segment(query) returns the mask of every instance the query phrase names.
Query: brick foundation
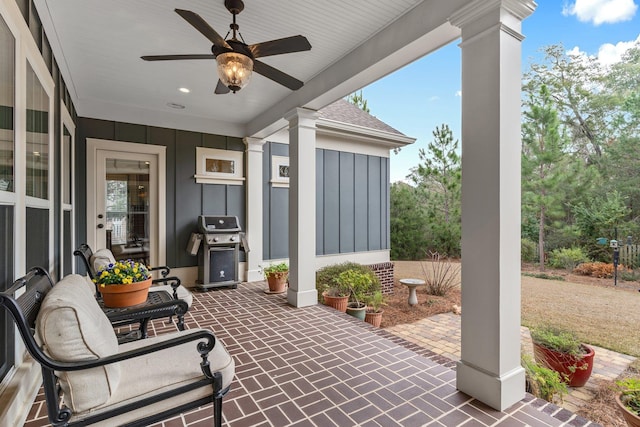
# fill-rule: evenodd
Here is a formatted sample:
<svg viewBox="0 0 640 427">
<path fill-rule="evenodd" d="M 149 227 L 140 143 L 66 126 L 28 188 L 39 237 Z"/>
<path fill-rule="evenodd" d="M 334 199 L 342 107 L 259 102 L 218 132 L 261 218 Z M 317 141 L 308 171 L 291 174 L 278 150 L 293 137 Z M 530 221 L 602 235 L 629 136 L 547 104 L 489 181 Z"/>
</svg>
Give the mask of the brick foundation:
<svg viewBox="0 0 640 427">
<path fill-rule="evenodd" d="M 393 262 L 383 262 L 367 266 L 373 270 L 373 271 L 379 279 L 381 284 L 381 290 L 384 295 L 389 295 L 393 294 L 394 286 L 394 266 Z"/>
</svg>

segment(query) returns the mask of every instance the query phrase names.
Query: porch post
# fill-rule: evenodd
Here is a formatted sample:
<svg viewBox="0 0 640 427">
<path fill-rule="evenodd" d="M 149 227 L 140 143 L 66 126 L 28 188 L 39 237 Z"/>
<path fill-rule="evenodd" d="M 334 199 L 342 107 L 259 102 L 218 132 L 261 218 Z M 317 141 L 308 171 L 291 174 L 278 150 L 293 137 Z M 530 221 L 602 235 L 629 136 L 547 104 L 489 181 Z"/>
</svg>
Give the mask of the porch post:
<svg viewBox="0 0 640 427">
<path fill-rule="evenodd" d="M 461 28 L 462 76 L 462 293 L 461 359 L 457 367 L 457 388 L 498 410 L 504 410 L 525 397 L 525 373 L 520 364 L 520 248 L 521 118 L 521 21 L 533 12 L 536 4 L 529 0 L 475 0 L 449 18 L 452 24 Z"/>
<path fill-rule="evenodd" d="M 263 260 L 263 196 L 262 192 L 263 174 L 263 147 L 265 140 L 249 137 L 247 137 L 242 140 L 246 144 L 247 162 L 246 201 L 247 216 L 246 233 L 247 241 L 249 248 L 246 259 L 247 282 L 258 281 L 263 279 L 260 269 L 260 264 Z"/>
<path fill-rule="evenodd" d="M 287 295 L 288 303 L 296 307 L 303 307 L 317 304 L 317 293 L 315 289 L 315 280 L 316 202 L 315 182 L 316 178 L 316 149 L 316 126 L 317 112 L 302 108 L 295 108 L 284 117 L 289 123 L 289 173 L 290 177 L 289 190 L 289 259 L 290 263 L 289 280 L 289 286 Z"/>
</svg>

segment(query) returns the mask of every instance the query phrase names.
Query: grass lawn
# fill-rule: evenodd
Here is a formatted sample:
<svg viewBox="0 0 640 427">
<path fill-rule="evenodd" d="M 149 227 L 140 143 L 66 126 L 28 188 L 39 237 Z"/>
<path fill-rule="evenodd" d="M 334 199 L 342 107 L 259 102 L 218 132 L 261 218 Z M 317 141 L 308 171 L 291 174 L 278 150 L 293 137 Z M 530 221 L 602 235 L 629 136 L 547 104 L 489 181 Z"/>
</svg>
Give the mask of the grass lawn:
<svg viewBox="0 0 640 427">
<path fill-rule="evenodd" d="M 576 333 L 583 342 L 640 358 L 640 291 L 640 283 L 630 282 L 621 283 L 618 287 L 613 287 L 613 279 L 598 279 L 570 274 L 563 271 L 548 270 L 547 274 L 564 276 L 564 281 L 544 279 L 523 275 L 521 280 L 522 298 L 522 324 L 528 327 L 544 323 L 570 330 Z M 398 323 L 407 323 L 432 315 L 437 312 L 450 311 L 453 304 L 459 304 L 459 293 L 453 293 L 447 297 L 448 301 L 438 301 L 432 305 L 428 304 L 432 298 L 422 290 L 418 290 L 419 306 L 409 309 L 406 303 L 408 292 L 402 285 L 396 287 L 396 295 L 390 299 L 385 311 L 388 315 L 385 327 Z M 423 277 L 423 271 L 418 261 L 394 261 L 396 281 L 400 277 Z"/>
<path fill-rule="evenodd" d="M 567 281 L 546 280 L 522 276 L 522 325 L 529 326 L 545 323 L 570 330 L 576 333 L 582 341 L 633 356 L 640 357 L 640 292 L 633 289 L 607 287 L 589 284 L 572 283 Z"/>
</svg>

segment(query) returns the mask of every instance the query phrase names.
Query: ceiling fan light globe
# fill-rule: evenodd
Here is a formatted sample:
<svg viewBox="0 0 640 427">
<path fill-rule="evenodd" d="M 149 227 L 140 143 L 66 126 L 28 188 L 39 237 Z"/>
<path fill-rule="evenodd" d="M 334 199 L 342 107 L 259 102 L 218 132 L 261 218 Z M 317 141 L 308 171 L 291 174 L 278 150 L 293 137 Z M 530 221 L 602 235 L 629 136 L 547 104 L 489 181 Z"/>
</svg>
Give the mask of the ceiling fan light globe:
<svg viewBox="0 0 640 427">
<path fill-rule="evenodd" d="M 222 83 L 235 93 L 237 91 L 246 86 L 250 81 L 253 69 L 253 60 L 246 55 L 235 52 L 220 53 L 216 58 L 218 73 L 220 79 Z"/>
</svg>

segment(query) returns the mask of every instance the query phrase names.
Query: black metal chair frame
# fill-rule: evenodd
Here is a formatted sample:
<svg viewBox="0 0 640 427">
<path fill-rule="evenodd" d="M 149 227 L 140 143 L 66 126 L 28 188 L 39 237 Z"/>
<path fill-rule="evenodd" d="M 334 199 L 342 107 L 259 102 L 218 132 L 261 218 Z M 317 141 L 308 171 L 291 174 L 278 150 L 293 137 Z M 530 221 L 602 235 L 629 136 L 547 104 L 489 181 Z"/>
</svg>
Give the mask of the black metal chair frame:
<svg viewBox="0 0 640 427">
<path fill-rule="evenodd" d="M 39 267 L 34 267 L 23 277 L 15 281 L 11 288 L 4 292 L 0 292 L 0 305 L 9 311 L 14 320 L 27 349 L 33 358 L 41 365 L 44 389 L 49 419 L 53 426 L 82 426 L 108 419 L 121 414 L 131 412 L 141 407 L 167 400 L 167 410 L 135 421 L 126 426 L 146 426 L 198 407 L 210 404 L 213 400 L 214 418 L 214 426 L 220 427 L 222 423 L 222 399 L 230 387 L 222 389 L 222 376 L 220 372 L 211 372 L 208 356 L 216 344 L 216 337 L 209 331 L 201 330 L 165 341 L 108 357 L 76 362 L 60 362 L 52 359 L 43 352 L 34 338 L 36 318 L 45 295 L 53 288 L 53 283 L 47 272 Z M 194 347 L 203 359 L 200 363 L 204 378 L 154 396 L 129 403 L 118 408 L 93 415 L 89 414 L 81 420 L 70 422 L 72 411 L 60 403 L 60 390 L 55 372 L 78 371 L 102 366 L 184 344 L 191 341 L 199 341 Z M 180 406 L 174 407 L 168 399 L 209 384 L 212 389 L 212 395 Z M 14 296 L 16 291 L 24 287 L 26 291 L 16 299 Z M 149 373 L 155 375 L 162 375 L 160 372 Z"/>
</svg>

